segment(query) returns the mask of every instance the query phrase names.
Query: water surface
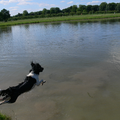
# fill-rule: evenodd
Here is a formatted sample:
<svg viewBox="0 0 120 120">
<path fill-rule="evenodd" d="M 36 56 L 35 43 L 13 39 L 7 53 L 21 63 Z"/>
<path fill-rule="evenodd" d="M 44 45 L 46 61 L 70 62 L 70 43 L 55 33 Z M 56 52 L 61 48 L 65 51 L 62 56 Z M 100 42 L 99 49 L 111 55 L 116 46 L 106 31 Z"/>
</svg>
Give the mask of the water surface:
<svg viewBox="0 0 120 120">
<path fill-rule="evenodd" d="M 0 106 L 0 111 L 11 116 L 13 120 L 56 120 L 114 120 L 112 119 L 119 120 L 120 116 L 119 112 L 120 110 L 120 93 L 119 95 L 120 87 L 120 33 L 120 20 L 116 21 L 89 22 L 83 23 L 79 22 L 67 23 L 62 22 L 60 23 L 37 24 L 25 25 L 13 26 L 4 28 L 0 28 L 0 88 L 4 89 L 10 86 L 16 85 L 24 80 L 25 77 L 30 69 L 30 63 L 32 60 L 41 64 L 45 68 L 44 72 L 40 74 L 40 79 L 44 79 L 48 82 L 43 86 L 37 87 L 30 92 L 24 94 L 19 97 L 15 104 L 8 104 Z"/>
</svg>

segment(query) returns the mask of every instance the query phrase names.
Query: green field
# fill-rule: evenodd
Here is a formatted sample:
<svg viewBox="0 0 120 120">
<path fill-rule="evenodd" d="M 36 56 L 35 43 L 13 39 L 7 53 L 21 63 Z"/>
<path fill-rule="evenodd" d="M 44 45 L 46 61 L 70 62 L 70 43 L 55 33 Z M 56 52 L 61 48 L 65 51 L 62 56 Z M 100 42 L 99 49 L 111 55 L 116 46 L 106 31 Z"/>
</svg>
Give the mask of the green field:
<svg viewBox="0 0 120 120">
<path fill-rule="evenodd" d="M 6 26 L 17 25 L 24 24 L 39 23 L 54 22 L 69 21 L 94 21 L 108 19 L 120 19 L 120 13 L 115 13 L 117 14 L 98 14 L 94 15 L 96 14 L 92 15 L 81 15 L 67 16 L 57 17 L 43 18 L 36 18 L 21 20 L 12 21 L 4 22 L 0 22 L 0 26 Z"/>
</svg>

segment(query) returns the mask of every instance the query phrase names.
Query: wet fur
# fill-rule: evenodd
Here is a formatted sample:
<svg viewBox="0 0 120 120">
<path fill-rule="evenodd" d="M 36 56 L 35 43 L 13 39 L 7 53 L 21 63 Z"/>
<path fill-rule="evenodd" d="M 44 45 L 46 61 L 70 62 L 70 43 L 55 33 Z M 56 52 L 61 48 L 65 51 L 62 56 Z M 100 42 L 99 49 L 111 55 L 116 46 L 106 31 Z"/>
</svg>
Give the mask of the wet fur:
<svg viewBox="0 0 120 120">
<path fill-rule="evenodd" d="M 9 97 L 12 98 L 6 103 L 14 103 L 17 99 L 20 94 L 21 96 L 21 94 L 26 92 L 32 89 L 32 88 L 35 84 L 36 83 L 36 79 L 31 77 L 32 76 L 26 76 L 25 81 L 21 83 L 16 86 L 10 87 L 8 89 L 4 90 L 3 89 L 0 93 L 0 95 L 4 97 L 3 100 L 4 100 Z M 35 74 L 40 75 L 38 74 L 44 70 L 44 69 L 39 63 L 35 63 L 31 62 L 31 66 L 32 68 L 29 72 L 33 71 Z"/>
</svg>

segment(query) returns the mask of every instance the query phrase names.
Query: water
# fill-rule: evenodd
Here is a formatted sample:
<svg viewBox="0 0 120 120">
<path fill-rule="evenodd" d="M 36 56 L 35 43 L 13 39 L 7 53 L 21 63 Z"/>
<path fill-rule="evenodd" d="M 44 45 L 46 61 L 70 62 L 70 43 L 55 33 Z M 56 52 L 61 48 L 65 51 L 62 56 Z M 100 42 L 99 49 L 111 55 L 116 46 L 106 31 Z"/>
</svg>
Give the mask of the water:
<svg viewBox="0 0 120 120">
<path fill-rule="evenodd" d="M 4 28 L 0 28 L 0 88 L 4 89 L 10 86 L 16 85 L 23 81 L 28 72 L 31 68 L 30 63 L 32 60 L 41 64 L 45 68 L 44 72 L 40 74 L 40 79 L 44 79 L 48 82 L 44 86 L 36 87 L 30 92 L 24 94 L 19 97 L 15 104 L 10 104 L 0 105 L 0 112 L 7 114 L 11 116 L 13 120 L 56 120 L 114 120 L 112 119 L 119 120 L 120 116 L 119 112 L 120 110 L 120 93 L 119 95 L 120 87 L 120 46 L 120 20 L 116 21 L 89 22 L 83 23 L 78 22 L 66 23 L 59 23 L 37 24 L 25 25 L 13 26 Z"/>
</svg>

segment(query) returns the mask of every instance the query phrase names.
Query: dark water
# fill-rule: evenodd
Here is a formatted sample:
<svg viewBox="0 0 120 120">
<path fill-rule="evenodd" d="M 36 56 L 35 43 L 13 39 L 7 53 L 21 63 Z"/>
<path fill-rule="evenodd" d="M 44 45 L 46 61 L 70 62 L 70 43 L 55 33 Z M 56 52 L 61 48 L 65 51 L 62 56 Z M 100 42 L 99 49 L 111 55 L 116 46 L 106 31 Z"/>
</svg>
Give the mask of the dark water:
<svg viewBox="0 0 120 120">
<path fill-rule="evenodd" d="M 32 60 L 41 64 L 45 68 L 44 72 L 40 74 L 40 79 L 44 79 L 48 82 L 44 86 L 36 87 L 30 92 L 24 94 L 19 97 L 16 103 L 12 104 L 6 104 L 0 106 L 0 112 L 7 114 L 11 116 L 13 120 L 80 120 L 119 120 L 120 116 L 119 112 L 120 112 L 120 20 L 114 21 L 90 22 L 82 23 L 78 22 L 72 23 L 37 24 L 25 25 L 13 26 L 4 28 L 0 28 L 0 88 L 3 89 L 17 84 L 23 81 L 26 75 L 30 69 L 30 63 Z"/>
</svg>

